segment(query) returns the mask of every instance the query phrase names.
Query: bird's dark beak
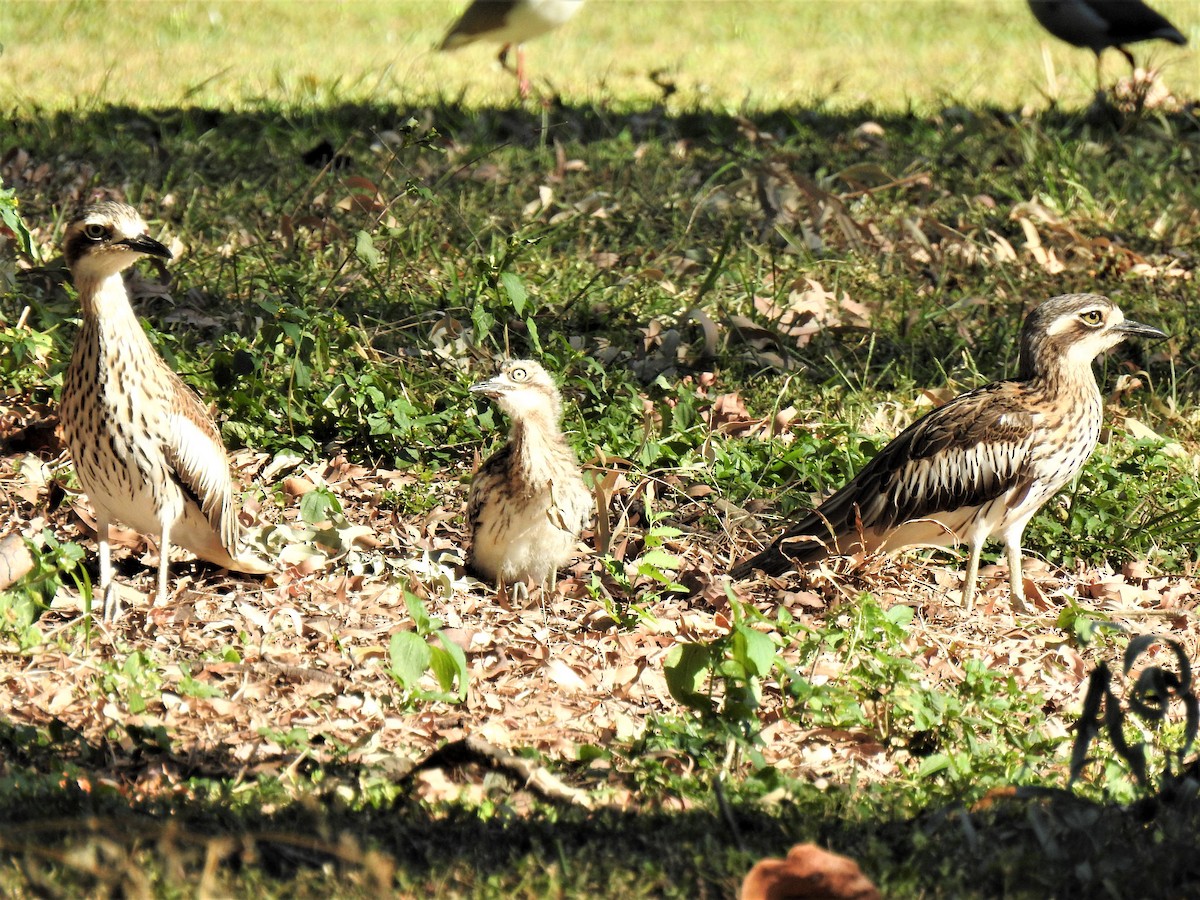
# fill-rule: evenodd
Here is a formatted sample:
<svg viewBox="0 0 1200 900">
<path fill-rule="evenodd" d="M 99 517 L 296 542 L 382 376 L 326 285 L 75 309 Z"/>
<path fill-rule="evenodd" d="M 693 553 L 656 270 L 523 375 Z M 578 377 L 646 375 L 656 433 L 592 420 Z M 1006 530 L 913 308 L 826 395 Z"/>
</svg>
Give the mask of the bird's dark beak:
<svg viewBox="0 0 1200 900">
<path fill-rule="evenodd" d="M 146 235 L 136 237 L 123 240 L 120 243 L 132 250 L 151 256 L 159 257 L 165 259 L 171 259 L 173 255 L 162 243 Z"/>
<path fill-rule="evenodd" d="M 1126 336 L 1133 337 L 1138 337 L 1164 339 L 1168 337 L 1166 333 L 1156 328 L 1145 324 L 1130 320 L 1126 320 L 1118 326 L 1117 330 Z"/>
</svg>

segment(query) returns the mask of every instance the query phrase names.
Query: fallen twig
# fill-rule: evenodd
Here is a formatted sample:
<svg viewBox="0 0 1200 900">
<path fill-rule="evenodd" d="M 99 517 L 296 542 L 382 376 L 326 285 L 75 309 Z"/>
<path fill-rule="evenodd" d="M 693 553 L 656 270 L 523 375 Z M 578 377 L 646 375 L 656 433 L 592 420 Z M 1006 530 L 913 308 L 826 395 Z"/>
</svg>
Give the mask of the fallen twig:
<svg viewBox="0 0 1200 900">
<path fill-rule="evenodd" d="M 562 801 L 588 809 L 592 808 L 592 800 L 586 792 L 568 786 L 546 769 L 530 760 L 510 754 L 479 738 L 471 736 L 460 740 L 450 742 L 433 752 L 404 775 L 404 781 L 423 770 L 451 768 L 471 764 L 479 765 L 503 772 L 523 782 L 524 786 L 548 799 Z"/>
</svg>

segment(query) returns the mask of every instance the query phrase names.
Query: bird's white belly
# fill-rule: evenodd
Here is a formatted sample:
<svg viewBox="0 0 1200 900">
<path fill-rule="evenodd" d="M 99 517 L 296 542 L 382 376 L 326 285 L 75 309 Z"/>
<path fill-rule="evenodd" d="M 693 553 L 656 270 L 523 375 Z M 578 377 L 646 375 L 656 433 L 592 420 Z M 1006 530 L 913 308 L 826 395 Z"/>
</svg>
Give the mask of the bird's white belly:
<svg viewBox="0 0 1200 900">
<path fill-rule="evenodd" d="M 892 552 L 907 548 L 922 547 L 941 547 L 956 546 L 968 541 L 976 526 L 980 507 L 965 507 L 953 510 L 931 514 L 927 517 L 906 522 L 889 533 L 877 544 L 868 543 L 869 547 L 886 552 Z"/>
<path fill-rule="evenodd" d="M 528 0 L 528 2 L 518 3 L 509 16 L 503 27 L 493 34 L 494 39 L 501 43 L 521 43 L 546 33 L 562 25 L 575 15 L 582 5 L 583 0 Z"/>
</svg>

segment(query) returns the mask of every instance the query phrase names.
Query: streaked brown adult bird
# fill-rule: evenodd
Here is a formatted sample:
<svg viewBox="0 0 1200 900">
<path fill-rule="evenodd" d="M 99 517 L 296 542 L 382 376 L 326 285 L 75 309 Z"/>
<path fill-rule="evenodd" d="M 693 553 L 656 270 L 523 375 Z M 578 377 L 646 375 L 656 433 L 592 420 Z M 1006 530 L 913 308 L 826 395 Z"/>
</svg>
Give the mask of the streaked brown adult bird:
<svg viewBox="0 0 1200 900">
<path fill-rule="evenodd" d="M 907 547 L 966 545 L 970 551 L 962 594 L 965 609 L 972 609 L 981 550 L 990 537 L 1001 539 L 1006 547 L 1013 604 L 1017 610 L 1024 607 L 1021 540 L 1024 527 L 1041 506 L 1078 473 L 1098 443 L 1104 405 L 1091 364 L 1097 356 L 1130 337 L 1166 338 L 1157 328 L 1127 320 L 1113 301 L 1096 294 L 1072 294 L 1049 299 L 1029 313 L 1022 328 L 1018 378 L 989 384 L 963 394 L 916 421 L 882 449 L 851 481 L 788 529 L 771 546 L 732 569 L 733 578 L 744 578 L 757 569 L 774 576 L 829 556 L 899 550 Z"/>
<path fill-rule="evenodd" d="M 1162 39 L 1181 46 L 1187 43 L 1186 37 L 1168 20 L 1141 0 L 1028 0 L 1029 8 L 1039 23 L 1054 36 L 1074 46 L 1092 50 L 1096 58 L 1097 87 L 1101 86 L 1100 57 L 1105 48 L 1115 48 L 1126 58 L 1132 68 L 1137 69 L 1133 54 L 1123 45 L 1149 40 Z"/>
<path fill-rule="evenodd" d="M 499 584 L 529 580 L 544 586 L 553 585 L 557 570 L 575 557 L 578 540 L 593 513 L 593 498 L 582 478 L 576 456 L 560 430 L 561 397 L 557 386 L 543 367 L 533 360 L 506 360 L 495 377 L 471 386 L 471 391 L 491 398 L 512 420 L 507 442 L 482 464 L 472 480 L 468 497 L 468 517 L 473 535 L 467 562 L 480 576 Z"/>
<path fill-rule="evenodd" d="M 498 58 L 502 66 L 509 71 L 508 54 L 515 44 L 517 63 L 515 71 L 521 98 L 527 97 L 530 90 L 530 83 L 526 73 L 523 43 L 563 25 L 579 12 L 585 0 L 473 0 L 445 36 L 438 49 L 442 51 L 454 50 L 480 40 L 503 44 Z"/>
<path fill-rule="evenodd" d="M 168 248 L 147 234 L 147 226 L 135 209 L 121 202 L 100 202 L 82 209 L 67 226 L 63 250 L 82 307 L 82 321 L 63 386 L 60 418 L 76 474 L 95 511 L 105 618 L 116 615 L 110 590 L 113 581 L 108 528 L 115 520 L 158 538 L 159 559 L 157 605 L 166 604 L 170 547 L 176 544 L 221 567 L 261 575 L 272 567 L 239 551 L 239 527 L 232 497 L 232 481 L 225 449 L 214 421 L 193 390 L 172 371 L 154 349 L 131 305 L 121 273 L 144 255 L 170 259 Z"/>
</svg>

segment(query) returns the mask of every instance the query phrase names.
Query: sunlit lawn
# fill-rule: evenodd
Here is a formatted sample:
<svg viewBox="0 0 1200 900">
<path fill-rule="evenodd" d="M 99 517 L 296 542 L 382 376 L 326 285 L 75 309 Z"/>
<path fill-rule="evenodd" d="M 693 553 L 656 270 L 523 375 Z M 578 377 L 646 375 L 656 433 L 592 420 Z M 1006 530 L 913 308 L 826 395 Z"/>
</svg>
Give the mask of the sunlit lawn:
<svg viewBox="0 0 1200 900">
<path fill-rule="evenodd" d="M 675 83 L 674 105 L 734 108 L 824 103 L 835 107 L 936 108 L 947 103 L 1044 104 L 1050 95 L 1073 104 L 1087 101 L 1093 86 L 1092 54 L 1057 42 L 1039 29 L 1021 0 L 874 0 L 777 0 L 766 2 L 655 0 L 592 0 L 569 26 L 528 46 L 533 72 L 572 102 L 643 101 L 661 96 L 650 75 Z M 463 4 L 428 0 L 328 2 L 324 0 L 218 0 L 138 3 L 7 0 L 0 8 L 0 93 L 9 105 L 57 108 L 104 103 L 151 107 L 184 104 L 228 106 L 325 96 L 410 102 L 463 95 L 470 104 L 512 100 L 512 82 L 494 63 L 495 48 L 481 44 L 447 55 L 433 49 Z M 1162 44 L 1137 46 L 1138 58 L 1163 66 L 1168 84 L 1182 95 L 1196 95 L 1200 80 L 1195 50 Z M 1200 33 L 1200 4 L 1192 0 L 1163 0 L 1155 4 L 1197 43 Z M 1126 65 L 1115 52 L 1105 63 L 1109 80 L 1125 73 Z"/>
</svg>

